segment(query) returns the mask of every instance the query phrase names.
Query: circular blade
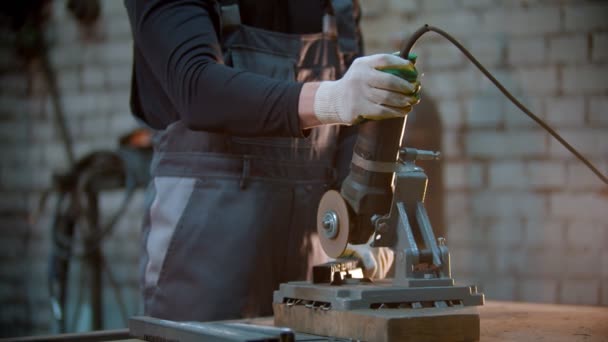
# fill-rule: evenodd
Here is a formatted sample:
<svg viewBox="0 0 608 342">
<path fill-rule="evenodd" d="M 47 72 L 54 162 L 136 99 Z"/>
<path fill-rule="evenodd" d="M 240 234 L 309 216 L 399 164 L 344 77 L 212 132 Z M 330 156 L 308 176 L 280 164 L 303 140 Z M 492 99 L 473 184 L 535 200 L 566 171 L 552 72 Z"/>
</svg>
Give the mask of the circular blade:
<svg viewBox="0 0 608 342">
<path fill-rule="evenodd" d="M 336 258 L 340 256 L 346 248 L 348 241 L 350 223 L 350 219 L 347 205 L 338 191 L 330 190 L 324 194 L 319 203 L 317 214 L 317 231 L 323 248 L 325 252 L 329 257 Z"/>
</svg>

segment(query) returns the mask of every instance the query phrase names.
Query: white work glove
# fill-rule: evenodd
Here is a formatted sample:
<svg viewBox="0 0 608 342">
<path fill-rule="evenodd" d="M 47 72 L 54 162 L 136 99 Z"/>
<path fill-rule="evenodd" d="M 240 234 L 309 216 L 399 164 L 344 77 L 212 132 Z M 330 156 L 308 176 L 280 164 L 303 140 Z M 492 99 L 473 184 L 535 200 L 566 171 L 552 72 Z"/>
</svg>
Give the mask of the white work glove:
<svg viewBox="0 0 608 342">
<path fill-rule="evenodd" d="M 355 257 L 362 261 L 364 276 L 371 279 L 384 279 L 386 276 L 394 260 L 394 253 L 389 247 L 371 247 L 370 245 L 373 240 L 373 234 L 366 244 L 348 244 L 345 251 L 341 255 L 345 257 Z"/>
<path fill-rule="evenodd" d="M 414 65 L 411 61 L 389 54 L 378 54 L 355 59 L 347 72 L 341 79 L 334 81 L 322 81 L 316 93 L 314 103 L 314 114 L 322 124 L 343 124 L 350 125 L 365 119 L 375 120 L 405 116 L 419 100 L 418 93 L 420 89 L 419 81 L 409 82 L 403 78 L 381 71 L 383 69 L 398 69 L 412 71 L 417 74 Z"/>
</svg>

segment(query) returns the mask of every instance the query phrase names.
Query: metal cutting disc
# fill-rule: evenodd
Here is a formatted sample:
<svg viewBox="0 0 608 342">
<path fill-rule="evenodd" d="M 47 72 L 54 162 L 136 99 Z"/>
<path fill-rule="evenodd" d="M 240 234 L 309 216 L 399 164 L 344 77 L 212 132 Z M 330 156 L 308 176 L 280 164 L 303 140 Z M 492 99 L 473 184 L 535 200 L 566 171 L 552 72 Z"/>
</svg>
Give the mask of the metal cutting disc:
<svg viewBox="0 0 608 342">
<path fill-rule="evenodd" d="M 317 231 L 323 248 L 328 257 L 337 258 L 345 251 L 348 241 L 350 222 L 349 212 L 347 204 L 338 191 L 333 190 L 329 190 L 322 197 L 319 204 L 317 214 Z"/>
</svg>

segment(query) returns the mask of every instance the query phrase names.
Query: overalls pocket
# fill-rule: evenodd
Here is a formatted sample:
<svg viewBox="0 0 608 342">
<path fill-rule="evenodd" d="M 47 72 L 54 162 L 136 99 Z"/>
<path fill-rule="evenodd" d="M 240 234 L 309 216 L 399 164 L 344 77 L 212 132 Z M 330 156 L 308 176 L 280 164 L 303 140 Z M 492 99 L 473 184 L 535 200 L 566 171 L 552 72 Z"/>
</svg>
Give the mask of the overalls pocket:
<svg viewBox="0 0 608 342">
<path fill-rule="evenodd" d="M 296 81 L 296 60 L 291 57 L 256 49 L 249 47 L 235 47 L 229 51 L 229 59 L 233 67 L 238 69 L 250 71 L 266 76 L 287 81 Z"/>
</svg>

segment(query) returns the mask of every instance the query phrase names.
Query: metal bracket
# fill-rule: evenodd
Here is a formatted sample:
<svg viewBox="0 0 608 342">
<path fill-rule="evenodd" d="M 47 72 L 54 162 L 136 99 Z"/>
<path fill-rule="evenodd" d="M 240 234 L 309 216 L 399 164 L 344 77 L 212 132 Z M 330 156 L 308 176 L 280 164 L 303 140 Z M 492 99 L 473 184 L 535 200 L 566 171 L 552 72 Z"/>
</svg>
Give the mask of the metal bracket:
<svg viewBox="0 0 608 342">
<path fill-rule="evenodd" d="M 391 162 L 381 162 L 369 160 L 365 159 L 356 153 L 353 153 L 352 164 L 353 164 L 367 171 L 373 172 L 384 173 L 388 173 L 399 172 L 404 171 L 405 165 Z"/>
</svg>

